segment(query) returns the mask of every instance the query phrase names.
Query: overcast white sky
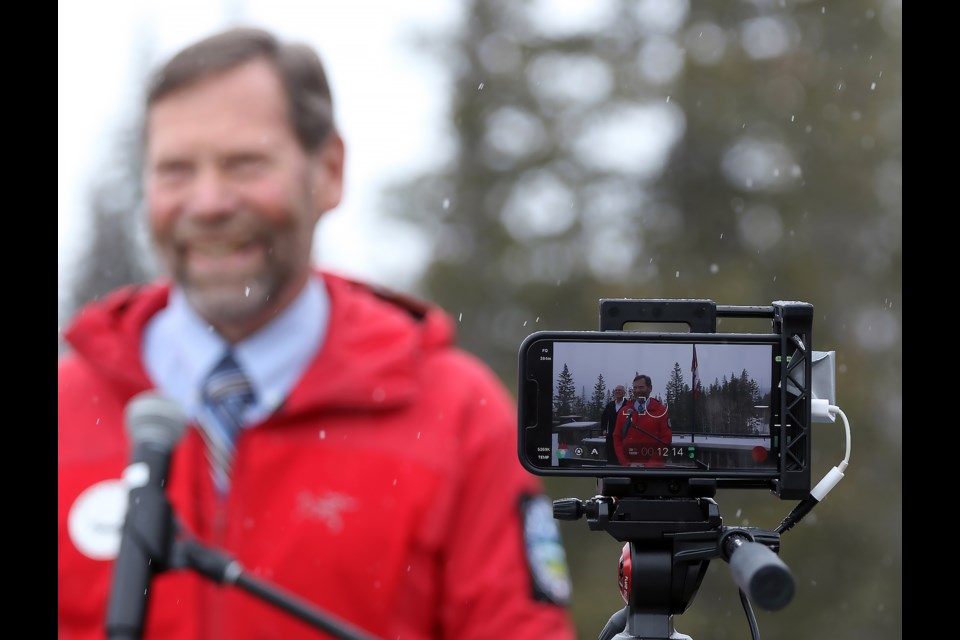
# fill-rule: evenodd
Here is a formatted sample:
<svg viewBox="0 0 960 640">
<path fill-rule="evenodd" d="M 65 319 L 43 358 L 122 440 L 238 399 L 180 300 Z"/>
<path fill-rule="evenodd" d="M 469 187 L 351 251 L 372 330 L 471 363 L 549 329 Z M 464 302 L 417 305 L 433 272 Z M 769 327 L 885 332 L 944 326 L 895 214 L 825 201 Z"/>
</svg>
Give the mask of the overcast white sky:
<svg viewBox="0 0 960 640">
<path fill-rule="evenodd" d="M 347 183 L 344 202 L 321 223 L 316 244 L 317 263 L 385 284 L 398 284 L 416 275 L 426 249 L 416 237 L 404 236 L 379 216 L 378 190 L 387 183 L 440 161 L 445 153 L 443 130 L 449 92 L 443 72 L 430 60 L 410 47 L 406 38 L 412 29 L 438 31 L 453 28 L 459 22 L 459 3 L 453 0 L 319 2 L 315 0 L 86 0 L 82 3 L 59 0 L 58 115 L 58 290 L 62 299 L 66 279 L 87 236 L 85 197 L 91 178 L 103 169 L 116 132 L 131 121 L 142 87 L 142 63 L 137 56 L 151 51 L 150 66 L 192 40 L 237 20 L 270 28 L 280 34 L 313 43 L 328 67 L 339 122 L 348 146 Z"/>
</svg>

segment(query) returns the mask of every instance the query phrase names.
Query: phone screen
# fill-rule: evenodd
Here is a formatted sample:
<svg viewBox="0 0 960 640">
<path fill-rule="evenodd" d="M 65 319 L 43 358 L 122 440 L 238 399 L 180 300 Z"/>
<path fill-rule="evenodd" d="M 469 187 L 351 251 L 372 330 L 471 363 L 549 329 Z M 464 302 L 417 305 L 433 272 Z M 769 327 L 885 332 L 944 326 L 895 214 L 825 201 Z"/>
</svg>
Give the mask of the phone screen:
<svg viewBox="0 0 960 640">
<path fill-rule="evenodd" d="M 762 334 L 647 334 L 639 332 L 543 332 L 530 336 L 521 348 L 520 452 L 523 463 L 536 472 L 564 475 L 609 475 L 622 469 L 688 477 L 718 477 L 775 476 L 779 467 L 781 435 L 777 427 L 781 363 L 777 336 Z"/>
</svg>

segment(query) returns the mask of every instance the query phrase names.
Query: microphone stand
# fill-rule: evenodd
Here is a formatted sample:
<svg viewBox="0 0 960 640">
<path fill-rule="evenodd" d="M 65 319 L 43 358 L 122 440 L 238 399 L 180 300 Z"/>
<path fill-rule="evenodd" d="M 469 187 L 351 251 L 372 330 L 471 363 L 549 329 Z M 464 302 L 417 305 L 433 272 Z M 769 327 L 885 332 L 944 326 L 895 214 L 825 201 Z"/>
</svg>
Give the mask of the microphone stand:
<svg viewBox="0 0 960 640">
<path fill-rule="evenodd" d="M 125 520 L 120 552 L 136 553 L 151 566 L 151 577 L 168 570 L 191 569 L 218 584 L 238 587 L 314 627 L 340 640 L 377 640 L 373 635 L 318 610 L 313 605 L 298 596 L 251 575 L 233 558 L 190 537 L 175 520 L 171 506 L 161 491 L 151 491 L 146 495 L 140 494 L 140 499 L 162 500 L 166 516 L 164 527 L 143 527 L 141 522 Z M 132 593 L 115 585 L 111 592 L 106 625 L 108 640 L 138 640 L 142 637 L 144 617 L 150 590 L 142 594 Z"/>
</svg>

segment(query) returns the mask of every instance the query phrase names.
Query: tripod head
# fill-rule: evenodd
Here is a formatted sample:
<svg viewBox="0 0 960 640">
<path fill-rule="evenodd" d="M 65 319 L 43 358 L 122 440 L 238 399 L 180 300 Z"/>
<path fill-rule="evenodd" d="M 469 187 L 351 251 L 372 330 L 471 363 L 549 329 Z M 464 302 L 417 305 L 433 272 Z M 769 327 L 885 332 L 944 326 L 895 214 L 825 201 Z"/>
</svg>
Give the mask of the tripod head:
<svg viewBox="0 0 960 640">
<path fill-rule="evenodd" d="M 779 550 L 780 534 L 766 529 L 723 526 L 719 506 L 713 498 L 716 489 L 705 483 L 666 481 L 678 495 L 671 498 L 654 486 L 652 497 L 629 478 L 600 478 L 598 482 L 599 495 L 587 500 L 569 498 L 554 501 L 554 518 L 573 521 L 585 516 L 591 530 L 604 530 L 626 545 L 621 559 L 619 581 L 626 608 L 613 617 L 603 634 L 623 631 L 614 635 L 600 635 L 603 640 L 678 640 L 689 637 L 675 631 L 673 617 L 687 610 L 698 591 L 711 559 L 721 558 L 730 563 L 734 579 L 742 592 L 765 609 L 776 610 L 786 605 L 794 594 L 794 582 L 789 570 L 776 554 Z"/>
</svg>

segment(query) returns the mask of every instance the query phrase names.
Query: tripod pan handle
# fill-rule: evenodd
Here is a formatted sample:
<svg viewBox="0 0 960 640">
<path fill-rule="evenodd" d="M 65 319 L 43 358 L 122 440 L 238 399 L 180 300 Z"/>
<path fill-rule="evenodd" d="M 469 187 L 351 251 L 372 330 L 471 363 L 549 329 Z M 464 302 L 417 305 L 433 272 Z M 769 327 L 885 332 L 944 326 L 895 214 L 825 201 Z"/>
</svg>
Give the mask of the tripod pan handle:
<svg viewBox="0 0 960 640">
<path fill-rule="evenodd" d="M 764 609 L 774 611 L 781 609 L 789 603 L 795 592 L 794 580 L 789 569 L 776 553 L 762 543 L 752 541 L 738 534 L 728 536 L 725 542 L 728 551 L 729 563 L 734 581 L 751 600 Z"/>
</svg>

